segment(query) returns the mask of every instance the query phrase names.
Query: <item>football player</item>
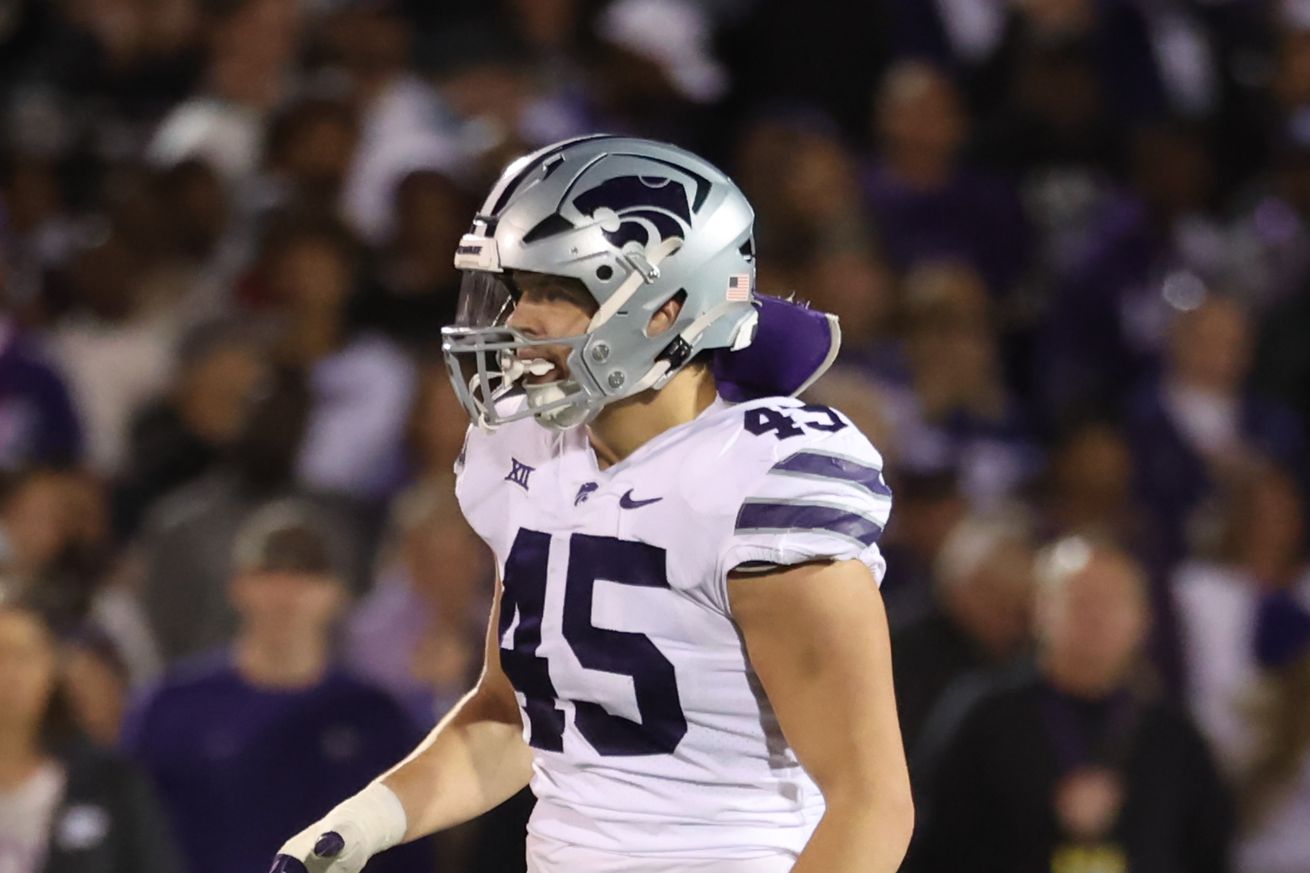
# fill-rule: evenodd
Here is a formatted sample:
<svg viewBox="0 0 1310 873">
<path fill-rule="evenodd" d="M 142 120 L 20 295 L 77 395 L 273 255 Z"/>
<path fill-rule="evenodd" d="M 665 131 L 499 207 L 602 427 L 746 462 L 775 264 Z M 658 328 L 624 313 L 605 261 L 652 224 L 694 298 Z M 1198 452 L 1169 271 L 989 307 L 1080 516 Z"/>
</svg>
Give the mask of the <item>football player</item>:
<svg viewBox="0 0 1310 873">
<path fill-rule="evenodd" d="M 892 503 L 877 452 L 841 412 L 794 398 L 832 362 L 838 339 L 834 318 L 754 293 L 753 211 L 735 183 L 706 161 L 668 144 L 600 135 L 550 146 L 511 165 L 491 192 L 455 256 L 465 274 L 457 324 L 443 330 L 443 349 L 455 387 L 473 420 L 458 467 L 457 497 L 469 522 L 494 552 L 499 571 L 482 675 L 476 686 L 410 757 L 283 846 L 275 871 L 353 873 L 386 847 L 473 819 L 530 784 L 538 800 L 527 833 L 528 868 L 535 873 L 715 871 L 719 873 L 889 873 L 900 865 L 912 828 L 912 803 L 893 696 L 886 619 L 878 588 L 885 566 L 877 545 Z"/>
</svg>

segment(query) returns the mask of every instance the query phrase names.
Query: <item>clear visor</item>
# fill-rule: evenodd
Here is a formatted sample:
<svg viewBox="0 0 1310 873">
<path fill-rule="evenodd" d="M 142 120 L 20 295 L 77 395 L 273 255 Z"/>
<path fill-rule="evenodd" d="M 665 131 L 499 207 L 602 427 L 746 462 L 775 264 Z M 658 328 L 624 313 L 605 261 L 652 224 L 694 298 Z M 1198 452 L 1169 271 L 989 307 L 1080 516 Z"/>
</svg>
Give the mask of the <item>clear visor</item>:
<svg viewBox="0 0 1310 873">
<path fill-rule="evenodd" d="M 478 270 L 469 270 L 464 272 L 460 288 L 455 324 L 456 328 L 472 328 L 476 329 L 505 326 L 518 295 L 508 274 L 490 272 Z"/>
</svg>

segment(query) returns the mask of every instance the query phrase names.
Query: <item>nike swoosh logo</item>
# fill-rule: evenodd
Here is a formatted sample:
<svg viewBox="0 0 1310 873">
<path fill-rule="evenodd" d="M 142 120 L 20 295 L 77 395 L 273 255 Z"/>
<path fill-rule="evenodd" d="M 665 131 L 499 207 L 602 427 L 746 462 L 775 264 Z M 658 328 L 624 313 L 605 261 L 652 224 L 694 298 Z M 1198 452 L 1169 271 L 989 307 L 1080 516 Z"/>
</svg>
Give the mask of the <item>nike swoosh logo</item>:
<svg viewBox="0 0 1310 873">
<path fill-rule="evenodd" d="M 664 498 L 659 497 L 643 500 L 635 500 L 632 496 L 632 489 L 620 497 L 619 504 L 622 509 L 634 509 L 649 505 L 658 502 Z"/>
</svg>

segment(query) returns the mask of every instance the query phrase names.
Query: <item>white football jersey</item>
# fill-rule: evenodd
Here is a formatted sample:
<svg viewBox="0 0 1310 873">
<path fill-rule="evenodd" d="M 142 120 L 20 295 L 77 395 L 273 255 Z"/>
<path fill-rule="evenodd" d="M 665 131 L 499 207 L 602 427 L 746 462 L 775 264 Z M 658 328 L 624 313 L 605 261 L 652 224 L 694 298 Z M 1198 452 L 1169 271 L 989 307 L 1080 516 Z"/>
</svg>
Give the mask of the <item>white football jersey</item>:
<svg viewBox="0 0 1310 873">
<path fill-rule="evenodd" d="M 892 503 L 876 449 L 840 412 L 789 398 L 771 398 L 734 405 L 718 400 L 693 422 L 666 431 L 621 462 L 601 471 L 582 427 L 560 434 L 525 419 L 490 433 L 471 430 L 459 465 L 458 496 L 466 518 L 495 553 L 504 586 L 499 627 L 502 665 L 517 691 L 527 740 L 535 752 L 533 790 L 539 800 L 529 828 L 529 842 L 650 859 L 745 859 L 794 855 L 803 848 L 824 809 L 823 798 L 790 749 L 746 656 L 727 598 L 728 571 L 825 559 L 860 559 L 880 582 L 885 565 L 876 544 Z"/>
</svg>

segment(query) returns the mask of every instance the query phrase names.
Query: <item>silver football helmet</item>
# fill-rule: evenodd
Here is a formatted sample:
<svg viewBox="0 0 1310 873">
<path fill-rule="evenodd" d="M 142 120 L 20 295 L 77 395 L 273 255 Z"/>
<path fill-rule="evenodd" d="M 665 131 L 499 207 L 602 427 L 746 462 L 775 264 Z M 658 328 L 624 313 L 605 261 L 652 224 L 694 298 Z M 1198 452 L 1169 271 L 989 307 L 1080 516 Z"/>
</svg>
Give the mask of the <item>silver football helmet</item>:
<svg viewBox="0 0 1310 873">
<path fill-rule="evenodd" d="M 607 403 L 664 385 L 700 351 L 743 348 L 752 342 L 757 318 L 754 295 L 753 209 L 737 186 L 713 165 L 675 146 L 642 139 L 601 135 L 560 142 L 513 162 L 497 182 L 456 251 L 455 265 L 464 272 L 456 324 L 442 329 L 443 352 L 456 391 L 474 422 L 485 429 L 533 415 L 546 426 L 564 429 L 589 421 Z M 513 276 L 515 270 L 566 277 L 582 282 L 598 306 L 584 334 L 561 338 L 532 338 L 506 324 L 518 295 Z M 552 364 L 519 353 L 533 346 L 567 346 L 568 377 L 542 384 L 524 383 L 524 374 L 549 372 Z M 651 316 L 671 298 L 683 296 L 680 314 L 669 330 L 652 337 L 646 333 Z M 525 404 L 501 403 L 522 393 Z"/>
</svg>

